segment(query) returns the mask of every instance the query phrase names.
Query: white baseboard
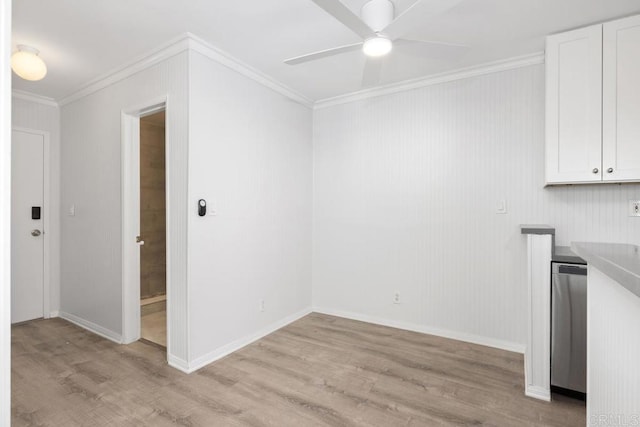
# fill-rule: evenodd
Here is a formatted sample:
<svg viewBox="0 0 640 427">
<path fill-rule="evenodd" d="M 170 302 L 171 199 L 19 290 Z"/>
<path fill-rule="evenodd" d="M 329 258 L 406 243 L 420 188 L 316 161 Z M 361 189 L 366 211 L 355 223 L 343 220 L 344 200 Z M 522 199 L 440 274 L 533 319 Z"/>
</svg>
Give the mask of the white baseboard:
<svg viewBox="0 0 640 427">
<path fill-rule="evenodd" d="M 58 316 L 64 319 L 95 334 L 114 342 L 120 344 L 122 343 L 122 339 L 121 335 L 115 332 L 72 314 L 60 311 Z"/>
<path fill-rule="evenodd" d="M 529 397 L 545 401 L 551 401 L 551 395 L 549 390 L 544 389 L 540 387 L 527 385 L 525 389 L 525 395 Z"/>
<path fill-rule="evenodd" d="M 452 339 L 518 353 L 524 354 L 525 350 L 525 345 L 521 344 L 477 335 L 448 330 L 421 325 L 398 321 L 380 318 L 373 316 L 357 313 L 339 310 L 318 307 L 314 307 L 313 311 L 319 313 L 360 321 L 416 332 Z"/>
<path fill-rule="evenodd" d="M 189 365 L 187 361 L 172 355 L 168 354 L 167 356 L 167 360 L 169 365 L 170 366 L 181 371 L 185 373 L 190 373 L 189 369 Z"/>
<path fill-rule="evenodd" d="M 525 394 L 526 396 L 545 401 L 551 401 L 551 393 L 550 388 L 546 389 L 543 387 L 530 384 L 529 379 L 529 361 L 527 352 L 525 352 L 524 357 L 525 388 Z"/>
<path fill-rule="evenodd" d="M 213 351 L 195 359 L 189 363 L 185 368 L 182 361 L 168 361 L 171 365 L 184 372 L 191 373 L 244 347 L 307 315 L 313 310 L 309 307 L 275 322 L 262 329 L 257 332 L 236 340 Z"/>
</svg>

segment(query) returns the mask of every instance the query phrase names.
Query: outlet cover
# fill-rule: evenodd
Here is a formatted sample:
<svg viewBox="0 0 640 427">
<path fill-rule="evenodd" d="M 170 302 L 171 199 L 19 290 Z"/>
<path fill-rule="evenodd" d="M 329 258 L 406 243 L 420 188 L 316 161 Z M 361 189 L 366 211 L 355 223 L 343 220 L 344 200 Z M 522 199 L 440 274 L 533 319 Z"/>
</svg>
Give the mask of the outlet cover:
<svg viewBox="0 0 640 427">
<path fill-rule="evenodd" d="M 630 200 L 629 203 L 629 216 L 634 217 L 640 217 L 640 200 Z"/>
</svg>

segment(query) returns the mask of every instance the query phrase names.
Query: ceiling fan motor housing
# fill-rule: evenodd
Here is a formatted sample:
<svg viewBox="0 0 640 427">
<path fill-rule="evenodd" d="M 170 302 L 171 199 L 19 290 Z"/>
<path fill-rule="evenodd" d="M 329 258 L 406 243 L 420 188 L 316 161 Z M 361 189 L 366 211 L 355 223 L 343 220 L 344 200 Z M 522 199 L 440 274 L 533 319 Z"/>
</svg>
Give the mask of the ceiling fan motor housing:
<svg viewBox="0 0 640 427">
<path fill-rule="evenodd" d="M 392 22 L 394 18 L 394 4 L 389 0 L 370 0 L 361 8 L 361 19 L 375 32 L 380 32 Z"/>
</svg>

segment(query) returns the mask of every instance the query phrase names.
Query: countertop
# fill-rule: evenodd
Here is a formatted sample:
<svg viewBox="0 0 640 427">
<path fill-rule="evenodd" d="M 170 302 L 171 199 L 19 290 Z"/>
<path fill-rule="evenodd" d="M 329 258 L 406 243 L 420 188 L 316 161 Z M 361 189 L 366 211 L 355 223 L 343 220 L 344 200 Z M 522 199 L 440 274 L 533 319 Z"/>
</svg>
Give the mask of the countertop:
<svg viewBox="0 0 640 427">
<path fill-rule="evenodd" d="M 584 260 L 570 250 L 571 248 L 563 246 L 555 246 L 555 228 L 545 224 L 521 224 L 520 226 L 521 234 L 530 235 L 552 235 L 552 262 L 559 262 L 581 264 L 587 264 Z"/>
<path fill-rule="evenodd" d="M 552 256 L 552 261 L 555 262 L 567 263 L 580 264 L 586 264 L 585 260 L 581 258 L 572 251 L 570 247 L 564 246 L 555 246 Z"/>
<path fill-rule="evenodd" d="M 520 224 L 521 234 L 534 234 L 543 235 L 547 234 L 551 235 L 555 235 L 555 228 L 548 225 L 540 224 Z"/>
<path fill-rule="evenodd" d="M 617 282 L 625 288 L 640 298 L 640 247 L 629 244 L 600 243 L 582 242 L 573 242 L 571 248 L 577 255 L 585 260 L 587 264 L 596 268 Z"/>
</svg>

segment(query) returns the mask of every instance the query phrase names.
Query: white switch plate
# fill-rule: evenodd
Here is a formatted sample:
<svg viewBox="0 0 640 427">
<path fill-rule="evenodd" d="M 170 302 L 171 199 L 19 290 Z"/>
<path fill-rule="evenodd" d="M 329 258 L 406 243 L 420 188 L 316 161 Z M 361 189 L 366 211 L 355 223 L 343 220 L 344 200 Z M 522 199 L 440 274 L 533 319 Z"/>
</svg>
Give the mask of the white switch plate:
<svg viewBox="0 0 640 427">
<path fill-rule="evenodd" d="M 496 214 L 506 214 L 507 212 L 507 205 L 506 200 L 499 200 L 496 205 Z"/>
<path fill-rule="evenodd" d="M 629 203 L 629 216 L 636 217 L 640 217 L 640 200 L 630 200 Z"/>
<path fill-rule="evenodd" d="M 216 200 L 212 199 L 210 199 L 208 204 L 207 211 L 207 215 L 210 216 L 217 216 L 218 212 L 217 209 L 217 205 Z"/>
<path fill-rule="evenodd" d="M 69 206 L 68 215 L 69 216 L 75 216 L 75 205 L 73 204 Z"/>
</svg>

